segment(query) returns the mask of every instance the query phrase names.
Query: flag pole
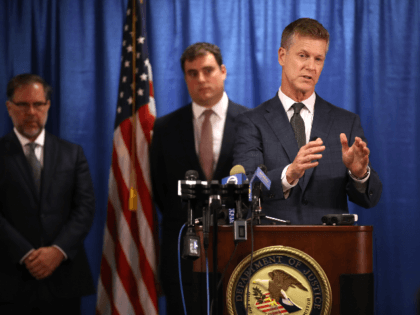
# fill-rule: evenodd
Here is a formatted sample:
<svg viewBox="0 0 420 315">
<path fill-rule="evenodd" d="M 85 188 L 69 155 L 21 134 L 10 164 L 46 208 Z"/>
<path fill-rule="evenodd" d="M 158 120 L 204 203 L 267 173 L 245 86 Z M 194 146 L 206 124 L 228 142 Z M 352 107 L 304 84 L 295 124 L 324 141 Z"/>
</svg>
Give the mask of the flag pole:
<svg viewBox="0 0 420 315">
<path fill-rule="evenodd" d="M 132 101 L 132 126 L 131 149 L 131 164 L 130 183 L 129 206 L 129 211 L 137 211 L 137 188 L 135 166 L 136 140 L 136 131 L 137 127 L 136 112 L 136 18 L 136 0 L 132 0 L 132 64 Z"/>
</svg>

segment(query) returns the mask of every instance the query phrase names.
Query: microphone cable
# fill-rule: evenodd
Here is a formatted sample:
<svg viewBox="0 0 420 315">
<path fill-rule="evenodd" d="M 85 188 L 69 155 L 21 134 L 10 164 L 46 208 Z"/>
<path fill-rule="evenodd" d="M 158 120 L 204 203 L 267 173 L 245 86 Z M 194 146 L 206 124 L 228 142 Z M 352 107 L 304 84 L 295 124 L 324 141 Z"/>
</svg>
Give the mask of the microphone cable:
<svg viewBox="0 0 420 315">
<path fill-rule="evenodd" d="M 183 223 L 185 224 L 181 227 L 178 238 L 178 268 L 179 278 L 180 288 L 183 306 L 184 310 L 184 314 L 187 315 L 187 312 L 185 302 L 183 287 L 182 282 L 181 263 L 181 236 L 184 229 L 187 224 L 188 223 Z"/>
</svg>

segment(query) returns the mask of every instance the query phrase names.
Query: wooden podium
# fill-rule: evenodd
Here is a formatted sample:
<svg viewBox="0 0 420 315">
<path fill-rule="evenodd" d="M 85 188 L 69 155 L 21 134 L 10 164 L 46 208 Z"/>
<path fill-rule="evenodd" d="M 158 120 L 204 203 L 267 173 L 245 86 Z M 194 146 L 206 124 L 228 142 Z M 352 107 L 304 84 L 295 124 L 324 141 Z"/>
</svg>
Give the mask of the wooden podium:
<svg viewBox="0 0 420 315">
<path fill-rule="evenodd" d="M 372 226 L 277 226 L 254 226 L 254 251 L 268 246 L 281 245 L 296 248 L 311 256 L 319 264 L 326 274 L 330 283 L 332 292 L 332 315 L 343 314 L 349 314 L 340 305 L 343 295 L 343 288 L 340 284 L 340 276 L 347 275 L 351 276 L 369 274 L 373 277 L 372 248 Z M 235 248 L 232 226 L 218 226 L 218 264 L 217 271 L 221 273 L 227 264 Z M 224 314 L 228 314 L 226 303 L 226 290 L 231 275 L 237 265 L 251 253 L 251 230 L 248 226 L 247 241 L 240 243 L 223 279 L 223 296 L 224 300 L 219 302 L 224 304 Z M 194 261 L 194 272 L 206 272 L 206 267 L 201 226 L 196 228 L 202 242 L 200 258 Z M 370 314 L 371 310 L 373 315 L 373 281 L 371 281 L 371 291 L 368 298 L 371 304 L 363 311 L 357 314 Z M 208 251 L 209 271 L 213 270 L 212 263 L 213 259 L 212 244 L 212 231 L 210 231 L 210 243 Z M 358 291 L 356 282 L 351 290 Z M 352 291 L 346 290 L 346 295 L 353 295 Z"/>
</svg>

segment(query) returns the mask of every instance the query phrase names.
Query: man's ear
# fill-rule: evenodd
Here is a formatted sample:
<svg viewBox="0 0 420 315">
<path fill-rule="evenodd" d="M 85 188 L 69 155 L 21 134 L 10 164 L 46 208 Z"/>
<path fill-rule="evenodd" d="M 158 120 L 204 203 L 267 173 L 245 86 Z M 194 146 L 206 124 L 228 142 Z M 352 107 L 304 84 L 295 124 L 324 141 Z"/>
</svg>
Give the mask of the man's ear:
<svg viewBox="0 0 420 315">
<path fill-rule="evenodd" d="M 12 105 L 10 101 L 8 99 L 6 102 L 6 107 L 9 114 L 10 117 L 10 110 Z"/>
<path fill-rule="evenodd" d="M 221 66 L 220 65 L 221 71 L 224 76 L 223 80 L 225 80 L 227 75 L 227 70 L 224 64 L 223 64 Z"/>
<path fill-rule="evenodd" d="M 287 52 L 285 48 L 281 47 L 280 47 L 278 51 L 278 61 L 281 66 L 283 66 L 285 62 L 285 59 L 284 61 Z"/>
</svg>

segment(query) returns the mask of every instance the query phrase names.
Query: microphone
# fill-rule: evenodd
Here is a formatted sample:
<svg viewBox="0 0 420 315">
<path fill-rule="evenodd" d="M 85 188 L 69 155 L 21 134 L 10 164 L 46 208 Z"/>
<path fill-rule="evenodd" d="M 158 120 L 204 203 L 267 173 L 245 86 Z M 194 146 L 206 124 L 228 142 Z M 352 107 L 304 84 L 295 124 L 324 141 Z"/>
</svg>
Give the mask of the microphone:
<svg viewBox="0 0 420 315">
<path fill-rule="evenodd" d="M 267 177 L 266 173 L 267 169 L 264 164 L 263 166 L 262 164 L 257 167 L 257 168 L 250 181 L 249 201 L 252 201 L 255 193 L 260 195 L 262 188 L 262 186 L 263 185 L 264 186 L 268 189 L 270 189 L 271 185 L 271 180 Z M 260 182 L 262 184 L 261 186 L 255 186 L 255 184 Z M 256 187 L 257 192 L 253 192 L 254 187 Z M 265 171 L 261 170 L 262 167 Z M 261 187 L 261 189 L 257 189 Z"/>
<path fill-rule="evenodd" d="M 187 199 L 188 223 L 188 227 L 192 226 L 193 228 L 194 226 L 193 211 L 191 203 L 191 199 L 193 198 L 189 198 Z M 194 170 L 190 170 L 185 173 L 185 180 L 188 181 L 194 181 L 198 179 L 198 172 Z M 196 196 L 192 197 L 195 198 L 195 197 Z"/>
<path fill-rule="evenodd" d="M 194 219 L 193 204 L 195 207 L 196 195 L 196 188 L 197 184 L 198 172 L 194 170 L 190 170 L 185 173 L 185 181 L 179 181 L 179 191 L 182 199 L 186 199 L 187 203 L 187 212 L 188 218 L 187 222 L 188 228 L 186 235 L 184 237 L 184 242 L 182 258 L 189 259 L 194 260 L 200 257 L 200 238 L 196 235 L 194 227 Z M 188 187 L 183 189 L 183 185 Z"/>
<path fill-rule="evenodd" d="M 249 201 L 251 201 L 252 220 L 259 226 L 262 218 L 270 220 L 276 222 L 284 223 L 288 225 L 290 224 L 290 220 L 284 220 L 268 216 L 262 213 L 261 204 L 262 199 L 261 195 L 263 187 L 270 189 L 271 185 L 271 180 L 267 176 L 266 171 L 267 173 L 267 167 L 261 163 L 257 168 L 254 174 L 251 179 L 250 184 Z"/>
<path fill-rule="evenodd" d="M 230 174 L 230 176 L 228 177 L 223 178 L 221 182 L 222 185 L 229 184 L 235 184 L 239 185 L 245 183 L 245 182 L 247 179 L 246 175 L 245 174 L 245 170 L 243 166 L 241 165 L 236 165 L 231 169 Z"/>
<path fill-rule="evenodd" d="M 261 195 L 264 184 L 260 181 L 256 181 L 255 183 L 254 181 L 253 192 L 253 199 L 256 198 L 259 200 L 259 206 L 261 206 L 262 197 Z M 260 168 L 264 175 L 266 175 L 267 171 L 267 167 L 265 165 L 261 164 L 258 167 Z"/>
<path fill-rule="evenodd" d="M 247 239 L 246 221 L 243 219 L 242 202 L 242 198 L 243 186 L 246 185 L 247 186 L 249 182 L 246 176 L 244 167 L 241 165 L 235 165 L 230 172 L 230 176 L 226 178 L 222 179 L 222 184 L 234 184 L 234 200 L 236 208 L 236 215 L 233 215 L 234 219 L 233 218 L 234 234 L 234 239 L 235 243 L 248 240 Z M 235 213 L 235 209 L 229 208 L 229 218 Z M 246 197 L 246 190 L 245 195 Z"/>
</svg>

